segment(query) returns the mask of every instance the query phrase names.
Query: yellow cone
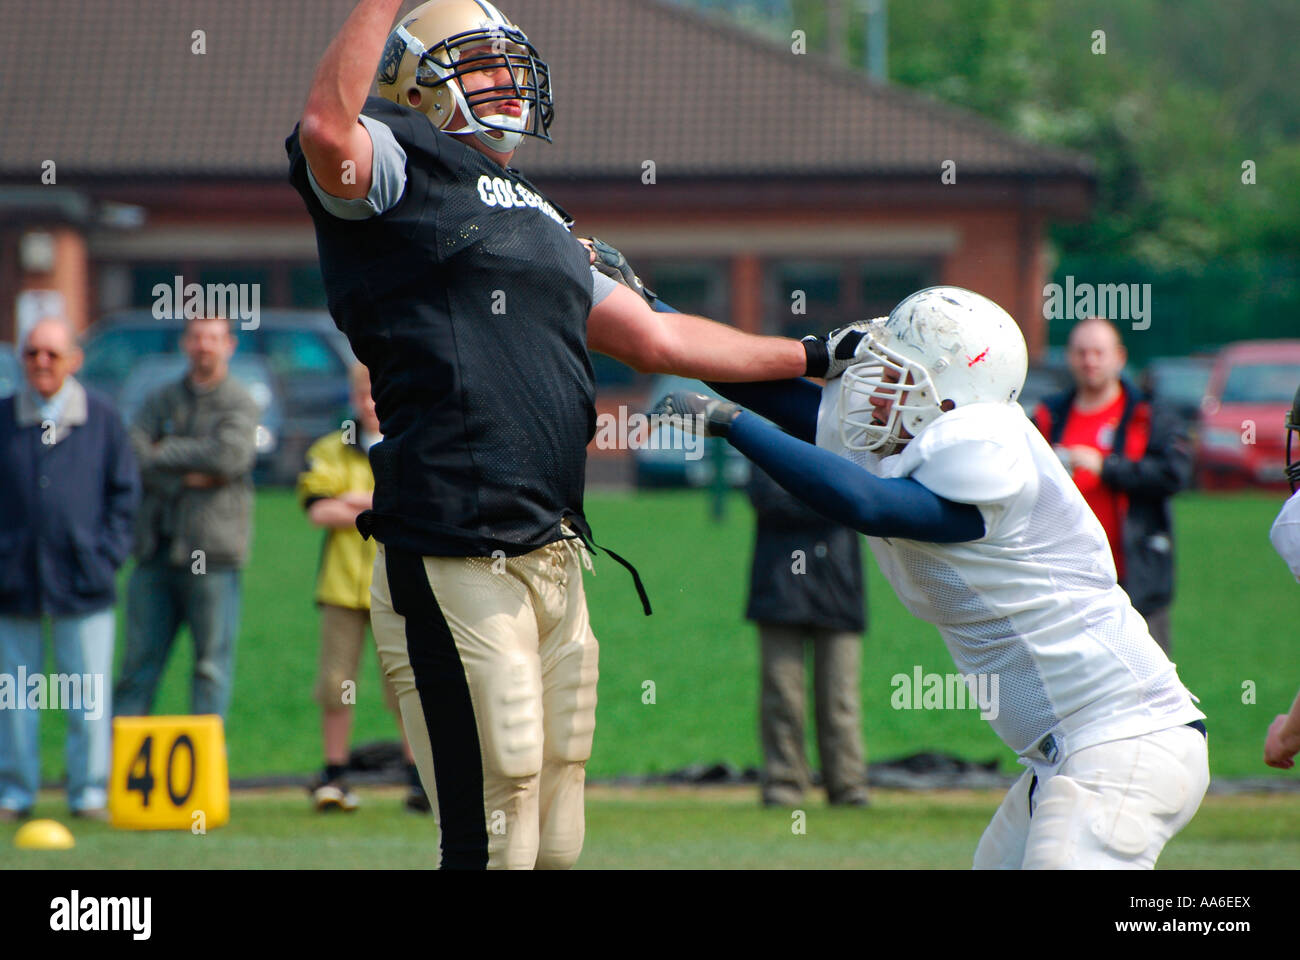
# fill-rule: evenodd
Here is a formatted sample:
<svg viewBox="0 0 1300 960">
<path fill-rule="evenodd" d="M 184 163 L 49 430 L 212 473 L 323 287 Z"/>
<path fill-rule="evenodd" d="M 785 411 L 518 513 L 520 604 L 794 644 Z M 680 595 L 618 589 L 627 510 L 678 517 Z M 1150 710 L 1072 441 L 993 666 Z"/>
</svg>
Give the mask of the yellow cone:
<svg viewBox="0 0 1300 960">
<path fill-rule="evenodd" d="M 14 843 L 16 847 L 24 849 L 72 849 L 75 844 L 72 834 L 64 825 L 54 820 L 46 819 L 37 819 L 23 824 L 14 835 Z"/>
</svg>

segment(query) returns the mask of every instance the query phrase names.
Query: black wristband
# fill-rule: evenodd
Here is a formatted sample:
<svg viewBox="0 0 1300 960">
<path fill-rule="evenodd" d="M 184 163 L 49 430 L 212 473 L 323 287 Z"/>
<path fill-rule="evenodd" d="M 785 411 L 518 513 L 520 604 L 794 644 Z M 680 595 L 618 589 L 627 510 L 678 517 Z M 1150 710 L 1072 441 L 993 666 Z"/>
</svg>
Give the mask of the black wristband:
<svg viewBox="0 0 1300 960">
<path fill-rule="evenodd" d="M 827 342 L 821 337 L 810 335 L 801 339 L 806 355 L 806 365 L 805 376 L 814 377 L 824 377 L 829 370 L 830 362 L 830 356 Z"/>
</svg>

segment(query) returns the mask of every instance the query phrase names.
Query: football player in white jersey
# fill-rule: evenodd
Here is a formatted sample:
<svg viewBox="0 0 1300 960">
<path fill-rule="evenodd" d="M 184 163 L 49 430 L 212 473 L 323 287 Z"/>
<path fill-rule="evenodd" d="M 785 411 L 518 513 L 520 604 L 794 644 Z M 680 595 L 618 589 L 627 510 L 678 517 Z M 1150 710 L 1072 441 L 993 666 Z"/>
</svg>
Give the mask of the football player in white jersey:
<svg viewBox="0 0 1300 960">
<path fill-rule="evenodd" d="M 1006 796 L 975 851 L 975 868 L 1152 868 L 1165 844 L 1194 816 L 1210 780 L 1203 714 L 1120 587 L 1104 531 L 1051 449 L 1016 402 L 1027 371 L 1026 347 L 1017 323 L 995 303 L 965 289 L 935 286 L 907 297 L 887 317 L 835 332 L 829 349 L 848 368 L 823 389 L 804 379 L 758 384 L 712 384 L 733 403 L 692 393 L 671 394 L 656 409 L 688 428 L 723 436 L 783 486 L 830 518 L 864 532 L 882 571 L 911 613 L 937 626 L 966 683 L 997 676 L 1001 700 L 989 723 L 1028 768 Z M 742 405 L 773 421 L 780 429 L 745 411 Z"/>
</svg>

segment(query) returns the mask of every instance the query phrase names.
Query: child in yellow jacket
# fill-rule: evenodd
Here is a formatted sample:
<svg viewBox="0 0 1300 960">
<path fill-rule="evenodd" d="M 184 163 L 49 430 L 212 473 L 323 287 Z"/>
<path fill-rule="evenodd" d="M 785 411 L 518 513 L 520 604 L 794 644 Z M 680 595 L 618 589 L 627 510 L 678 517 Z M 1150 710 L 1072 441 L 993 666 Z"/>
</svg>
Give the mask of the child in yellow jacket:
<svg viewBox="0 0 1300 960">
<path fill-rule="evenodd" d="M 374 483 L 367 450 L 381 438 L 367 368 L 358 362 L 350 371 L 351 403 L 358 419 L 315 441 L 307 453 L 308 469 L 298 477 L 297 496 L 312 523 L 327 530 L 314 597 L 321 613 L 321 644 L 320 667 L 314 697 L 321 706 L 325 767 L 310 789 L 317 810 L 355 810 L 360 802 L 344 778 L 356 693 L 356 674 L 370 616 L 370 589 L 377 544 L 362 538 L 355 525 L 357 515 L 371 506 Z M 411 788 L 404 805 L 417 812 L 428 812 L 431 807 L 418 778 L 404 730 L 401 736 Z M 389 678 L 383 677 L 384 702 L 402 726 L 398 700 Z"/>
</svg>

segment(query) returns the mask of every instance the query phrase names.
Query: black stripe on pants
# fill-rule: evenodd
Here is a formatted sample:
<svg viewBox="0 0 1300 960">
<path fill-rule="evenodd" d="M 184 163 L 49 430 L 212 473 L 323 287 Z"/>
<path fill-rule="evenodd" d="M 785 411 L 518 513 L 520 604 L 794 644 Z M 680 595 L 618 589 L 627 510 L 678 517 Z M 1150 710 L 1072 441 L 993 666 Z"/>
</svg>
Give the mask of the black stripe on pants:
<svg viewBox="0 0 1300 960">
<path fill-rule="evenodd" d="M 404 618 L 407 650 L 428 731 L 434 767 L 441 832 L 442 869 L 486 869 L 488 858 L 488 836 L 484 808 L 482 761 L 476 722 L 464 668 L 453 637 L 430 586 L 422 558 L 418 554 L 386 547 L 386 570 L 393 609 Z"/>
</svg>

